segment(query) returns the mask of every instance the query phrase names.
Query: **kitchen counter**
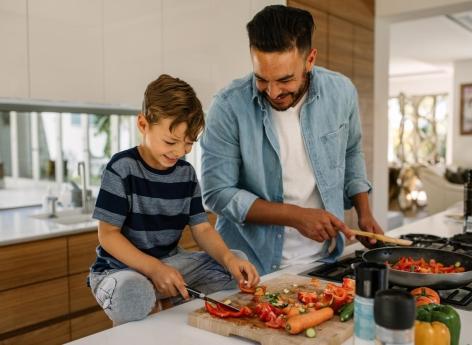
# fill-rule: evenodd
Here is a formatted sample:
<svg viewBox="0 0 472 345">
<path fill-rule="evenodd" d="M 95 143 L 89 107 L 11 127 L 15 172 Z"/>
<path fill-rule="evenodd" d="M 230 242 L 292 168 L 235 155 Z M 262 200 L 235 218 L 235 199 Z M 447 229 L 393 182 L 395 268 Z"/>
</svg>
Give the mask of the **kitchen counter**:
<svg viewBox="0 0 472 345">
<path fill-rule="evenodd" d="M 201 300 L 194 300 L 181 305 L 149 316 L 143 320 L 122 325 L 69 343 L 75 345 L 114 345 L 138 343 L 142 345 L 151 344 L 201 344 L 211 345 L 254 344 L 254 342 L 239 337 L 225 337 L 187 325 L 187 317 L 189 313 L 203 306 Z M 449 237 L 462 231 L 461 223 L 450 219 L 446 216 L 454 211 L 449 210 L 401 227 L 391 231 L 387 234 L 395 237 L 409 233 L 425 233 Z M 467 326 L 472 324 L 472 312 L 456 309 L 460 315 L 462 324 L 460 345 L 472 345 L 472 328 Z M 283 273 L 296 274 L 320 264 L 316 263 L 311 265 L 295 266 L 263 276 L 262 281 L 273 278 Z M 219 292 L 211 296 L 217 299 L 223 299 L 227 296 L 236 292 L 236 290 Z M 344 255 L 347 255 L 362 247 L 359 243 L 346 247 Z M 346 341 L 343 345 L 350 345 L 354 343 L 352 338 Z"/>
<path fill-rule="evenodd" d="M 0 246 L 32 241 L 55 237 L 75 234 L 79 233 L 92 231 L 97 229 L 98 222 L 94 220 L 65 225 L 53 222 L 46 219 L 39 219 L 31 217 L 32 215 L 42 213 L 41 207 L 27 207 L 0 211 Z"/>
</svg>

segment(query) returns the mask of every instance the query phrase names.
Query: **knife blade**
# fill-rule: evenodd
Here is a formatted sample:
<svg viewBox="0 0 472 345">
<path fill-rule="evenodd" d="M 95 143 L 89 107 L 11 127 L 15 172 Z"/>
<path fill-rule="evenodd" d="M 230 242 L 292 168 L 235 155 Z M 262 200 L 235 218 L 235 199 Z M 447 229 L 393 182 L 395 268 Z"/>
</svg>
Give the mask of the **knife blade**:
<svg viewBox="0 0 472 345">
<path fill-rule="evenodd" d="M 241 310 L 233 306 L 222 303 L 207 296 L 203 293 L 193 288 L 186 286 L 187 291 L 188 291 L 190 296 L 204 300 L 217 305 L 221 305 L 224 308 L 228 309 L 232 311 L 238 312 Z"/>
</svg>

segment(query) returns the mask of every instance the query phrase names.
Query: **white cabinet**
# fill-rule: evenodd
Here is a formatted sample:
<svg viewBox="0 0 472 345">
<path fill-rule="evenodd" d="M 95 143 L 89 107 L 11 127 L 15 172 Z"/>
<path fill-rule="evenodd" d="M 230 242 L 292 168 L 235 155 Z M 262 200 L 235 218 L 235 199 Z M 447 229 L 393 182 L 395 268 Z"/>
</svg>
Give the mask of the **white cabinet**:
<svg viewBox="0 0 472 345">
<path fill-rule="evenodd" d="M 104 49 L 105 103 L 129 104 L 140 108 L 146 84 L 158 77 L 162 72 L 162 2 L 157 0 L 141 0 L 137 1 L 121 0 L 104 0 Z"/>
<path fill-rule="evenodd" d="M 40 1 L 29 1 L 29 39 L 31 98 L 40 99 L 100 102 L 104 102 L 103 59 L 103 2 L 94 0 L 44 0 Z"/>
<path fill-rule="evenodd" d="M 1 49 L 0 58 L 0 97 L 11 97 L 28 98 L 28 74 L 27 51 L 27 21 L 26 0 L 2 0 L 0 3 L 0 45 Z"/>
</svg>

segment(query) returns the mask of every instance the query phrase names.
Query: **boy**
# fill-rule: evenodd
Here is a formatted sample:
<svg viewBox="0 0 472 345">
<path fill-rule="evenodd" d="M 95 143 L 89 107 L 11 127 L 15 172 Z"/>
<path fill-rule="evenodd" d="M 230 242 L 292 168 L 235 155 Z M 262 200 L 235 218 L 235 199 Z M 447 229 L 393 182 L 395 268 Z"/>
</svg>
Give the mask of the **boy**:
<svg viewBox="0 0 472 345">
<path fill-rule="evenodd" d="M 191 151 L 192 146 L 204 126 L 204 116 L 201 105 L 193 89 L 185 82 L 167 75 L 162 75 L 149 84 L 144 95 L 143 112 L 138 115 L 137 126 L 143 137 L 142 144 L 137 147 L 117 153 L 107 165 L 102 177 L 102 183 L 93 217 L 99 220 L 97 258 L 91 269 L 89 277 L 90 285 L 96 300 L 116 325 L 145 318 L 155 306 L 156 300 L 179 295 L 185 299 L 189 298 L 185 284 L 207 293 L 235 287 L 232 276 L 240 283 L 246 280 L 248 286 L 255 286 L 260 279 L 253 265 L 238 256 L 245 256 L 242 252 L 230 251 L 214 228 L 210 225 L 202 205 L 200 189 L 193 166 L 180 158 Z M 205 252 L 187 252 L 176 246 L 187 223 L 191 227 L 193 238 Z"/>
</svg>

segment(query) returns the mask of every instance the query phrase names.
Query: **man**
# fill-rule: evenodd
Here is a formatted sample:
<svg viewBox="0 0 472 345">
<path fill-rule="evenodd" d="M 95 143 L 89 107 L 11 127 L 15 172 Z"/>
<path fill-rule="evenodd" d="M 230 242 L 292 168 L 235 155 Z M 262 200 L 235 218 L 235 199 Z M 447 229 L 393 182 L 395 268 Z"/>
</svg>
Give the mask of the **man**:
<svg viewBox="0 0 472 345">
<path fill-rule="evenodd" d="M 342 221 L 344 210 L 354 206 L 357 212 L 360 228 L 367 231 L 383 233 L 373 217 L 368 202 L 368 194 L 372 185 L 366 180 L 365 165 L 361 148 L 361 133 L 356 91 L 350 80 L 338 73 L 314 66 L 317 52 L 310 44 L 314 25 L 311 15 L 303 10 L 276 5 L 264 8 L 247 24 L 253 73 L 233 82 L 216 96 L 209 110 L 206 129 L 202 138 L 202 181 L 204 201 L 209 208 L 218 214 L 217 228 L 229 246 L 244 251 L 262 275 L 289 265 L 310 263 L 317 259 L 334 260 L 344 251 L 344 237 L 353 238 L 353 234 Z"/>
</svg>

